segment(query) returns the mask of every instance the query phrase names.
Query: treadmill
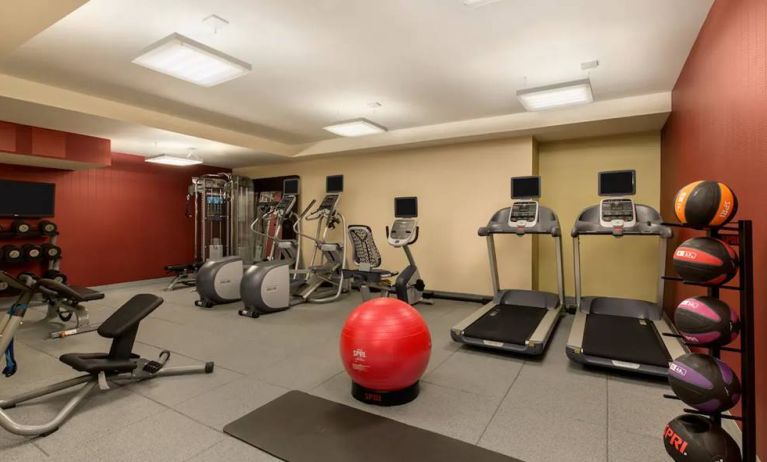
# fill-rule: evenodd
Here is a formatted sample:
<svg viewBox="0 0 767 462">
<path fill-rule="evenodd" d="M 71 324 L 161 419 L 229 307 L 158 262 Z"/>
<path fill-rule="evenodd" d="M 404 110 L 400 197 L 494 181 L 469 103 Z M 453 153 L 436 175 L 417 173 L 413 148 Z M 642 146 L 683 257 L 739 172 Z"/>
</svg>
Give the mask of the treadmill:
<svg viewBox="0 0 767 462">
<path fill-rule="evenodd" d="M 664 281 L 662 277 L 665 271 L 667 241 L 673 236 L 671 228 L 662 224 L 662 218 L 658 211 L 649 206 L 635 203 L 629 196 L 635 195 L 635 170 L 599 172 L 599 195 L 603 197 L 600 203 L 583 210 L 572 229 L 574 252 L 576 304 L 576 312 L 566 349 L 567 356 L 573 361 L 583 364 L 636 372 L 642 374 L 663 377 L 667 376 L 669 363 L 689 351 L 679 339 L 662 334 L 677 334 L 664 312 L 663 305 Z M 580 239 L 581 235 L 594 236 L 659 236 L 659 278 L 656 301 L 597 296 L 583 297 L 581 291 Z"/>
<path fill-rule="evenodd" d="M 486 226 L 479 229 L 478 235 L 486 237 L 494 296 L 492 300 L 451 329 L 451 337 L 457 342 L 480 347 L 530 355 L 542 354 L 563 310 L 565 297 L 564 292 L 561 232 L 557 216 L 551 209 L 541 206 L 536 199 L 540 197 L 540 176 L 511 178 L 512 205 L 496 212 Z M 511 289 L 500 289 L 498 267 L 494 239 L 495 234 L 515 235 L 520 236 L 546 234 L 552 236 L 555 248 L 558 294 L 533 290 Z"/>
</svg>

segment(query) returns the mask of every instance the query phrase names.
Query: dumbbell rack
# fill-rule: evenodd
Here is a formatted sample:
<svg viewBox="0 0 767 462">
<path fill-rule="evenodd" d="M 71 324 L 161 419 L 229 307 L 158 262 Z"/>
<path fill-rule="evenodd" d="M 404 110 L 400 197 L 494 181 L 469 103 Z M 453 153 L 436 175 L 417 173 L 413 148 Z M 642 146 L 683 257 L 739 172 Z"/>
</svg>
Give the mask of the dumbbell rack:
<svg viewBox="0 0 767 462">
<path fill-rule="evenodd" d="M 28 232 L 20 234 L 10 230 L 4 230 L 0 231 L 0 244 L 22 241 L 35 241 L 39 239 L 47 238 L 47 244 L 57 245 L 59 233 L 58 231 L 48 234 L 42 232 L 39 230 L 33 229 Z M 61 255 L 55 258 L 49 258 L 43 255 L 38 263 L 47 263 L 47 270 L 59 270 Z M 5 265 L 13 264 L 18 265 L 30 262 L 23 259 L 16 263 L 9 263 L 2 261 L 0 264 Z"/>
<path fill-rule="evenodd" d="M 683 409 L 688 413 L 703 415 L 712 419 L 717 425 L 721 425 L 723 419 L 735 420 L 741 423 L 742 442 L 741 447 L 744 461 L 751 462 L 756 461 L 756 408 L 755 357 L 754 294 L 752 224 L 752 220 L 738 220 L 737 226 L 731 225 L 715 228 L 705 228 L 706 236 L 721 240 L 732 246 L 738 247 L 739 252 L 739 282 L 737 286 L 730 285 L 712 286 L 686 281 L 679 277 L 663 275 L 663 279 L 681 282 L 687 285 L 705 287 L 709 297 L 719 298 L 721 289 L 739 292 L 740 318 L 740 348 L 725 346 L 712 346 L 707 348 L 709 354 L 719 360 L 722 351 L 737 353 L 741 354 L 741 370 L 739 375 L 742 391 L 740 402 L 741 406 L 741 417 L 720 413 L 706 413 L 693 409 Z M 701 230 L 702 229 L 676 223 L 664 223 L 664 225 L 680 228 Z M 663 395 L 670 399 L 680 399 L 673 395 Z M 663 334 L 680 338 L 679 334 Z"/>
</svg>

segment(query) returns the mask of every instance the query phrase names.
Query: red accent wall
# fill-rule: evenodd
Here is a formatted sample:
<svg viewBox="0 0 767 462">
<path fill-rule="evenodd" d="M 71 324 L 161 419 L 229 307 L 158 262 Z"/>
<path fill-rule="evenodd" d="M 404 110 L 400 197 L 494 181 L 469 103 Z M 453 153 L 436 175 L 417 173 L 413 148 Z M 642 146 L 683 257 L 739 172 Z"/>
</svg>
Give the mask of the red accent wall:
<svg viewBox="0 0 767 462">
<path fill-rule="evenodd" d="M 736 191 L 740 205 L 738 217 L 754 220 L 757 371 L 757 392 L 759 451 L 762 460 L 767 460 L 767 350 L 767 240 L 767 127 L 767 0 L 717 0 L 712 8 L 674 89 L 671 115 L 662 133 L 662 200 L 664 217 L 673 217 L 673 195 L 684 185 L 697 179 L 713 179 L 725 182 Z M 667 299 L 669 305 L 699 292 L 689 287 L 669 284 Z M 730 364 L 739 367 L 736 354 L 725 357 Z M 724 298 L 735 305 L 737 298 Z"/>
<path fill-rule="evenodd" d="M 82 285 L 95 285 L 124 282 L 165 276 L 164 265 L 190 262 L 193 258 L 193 221 L 185 216 L 186 192 L 192 176 L 225 170 L 205 167 L 183 168 L 145 163 L 143 157 L 113 152 L 110 167 L 77 171 L 70 171 L 0 164 L 0 178 L 27 181 L 52 182 L 56 184 L 56 214 L 53 219 L 58 225 L 61 233 L 59 241 L 63 256 L 61 270 L 68 275 L 71 283 Z M 0 264 L 14 274 L 22 267 Z M 10 220 L 0 220 L 0 225 L 7 225 Z"/>
</svg>

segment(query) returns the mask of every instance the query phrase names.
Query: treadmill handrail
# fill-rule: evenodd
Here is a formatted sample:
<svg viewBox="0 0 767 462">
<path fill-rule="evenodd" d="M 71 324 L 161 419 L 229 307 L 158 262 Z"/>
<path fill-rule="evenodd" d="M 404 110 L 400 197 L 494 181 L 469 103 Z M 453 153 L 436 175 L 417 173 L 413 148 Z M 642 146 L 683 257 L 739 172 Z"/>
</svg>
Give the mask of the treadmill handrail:
<svg viewBox="0 0 767 462">
<path fill-rule="evenodd" d="M 496 211 L 488 224 L 478 229 L 478 235 L 481 237 L 486 237 L 491 234 L 514 234 L 518 235 L 529 234 L 548 234 L 554 237 L 561 236 L 561 228 L 556 213 L 552 210 L 546 207 L 539 205 L 538 214 L 538 222 L 535 226 L 527 228 L 521 228 L 510 226 L 508 222 L 511 211 L 511 207 L 507 207 Z"/>
<path fill-rule="evenodd" d="M 564 307 L 566 297 L 564 283 L 564 271 L 561 228 L 556 213 L 552 210 L 539 204 L 538 209 L 538 223 L 533 227 L 528 228 L 511 226 L 508 223 L 511 207 L 498 210 L 487 225 L 478 229 L 478 235 L 486 238 L 492 285 L 495 294 L 501 291 L 494 237 L 495 234 L 514 234 L 521 237 L 527 234 L 548 234 L 553 238 L 556 260 L 557 293 L 561 307 Z"/>
<path fill-rule="evenodd" d="M 655 303 L 659 310 L 663 311 L 663 301 L 665 286 L 666 254 L 669 239 L 674 235 L 671 227 L 662 224 L 660 213 L 652 207 L 641 204 L 635 204 L 637 219 L 637 225 L 630 228 L 622 229 L 621 235 L 650 236 L 660 237 L 658 249 L 659 258 L 658 263 L 658 278 L 656 298 Z M 617 236 L 612 228 L 607 228 L 599 225 L 600 206 L 596 205 L 587 208 L 580 214 L 572 229 L 573 245 L 574 285 L 576 301 L 576 310 L 580 311 L 582 307 L 582 274 L 580 256 L 580 235 L 608 235 Z"/>
<path fill-rule="evenodd" d="M 642 204 L 635 204 L 636 214 L 636 226 L 621 228 L 621 235 L 652 236 L 658 236 L 664 239 L 670 239 L 673 235 L 673 231 L 671 227 L 662 224 L 663 220 L 659 213 L 652 207 Z M 600 224 L 600 205 L 598 204 L 584 209 L 579 215 L 571 231 L 571 236 L 576 237 L 580 235 L 616 235 L 613 227 L 605 227 Z"/>
</svg>

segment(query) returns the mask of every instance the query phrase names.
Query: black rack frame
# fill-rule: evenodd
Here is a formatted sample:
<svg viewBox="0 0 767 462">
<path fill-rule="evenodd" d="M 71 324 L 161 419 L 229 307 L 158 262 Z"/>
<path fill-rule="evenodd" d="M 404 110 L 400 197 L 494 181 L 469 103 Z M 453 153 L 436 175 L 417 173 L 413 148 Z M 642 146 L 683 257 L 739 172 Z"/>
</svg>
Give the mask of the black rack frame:
<svg viewBox="0 0 767 462">
<path fill-rule="evenodd" d="M 742 439 L 741 448 L 744 461 L 751 462 L 756 460 L 756 405 L 755 401 L 756 387 L 755 379 L 754 296 L 752 220 L 739 220 L 736 226 L 698 228 L 677 223 L 662 223 L 667 226 L 704 231 L 708 237 L 724 240 L 730 245 L 738 247 L 739 252 L 739 286 L 712 286 L 690 282 L 674 276 L 663 276 L 665 280 L 677 281 L 689 285 L 705 287 L 709 297 L 719 298 L 721 289 L 737 291 L 740 293 L 740 348 L 710 346 L 708 349 L 710 356 L 720 359 L 722 350 L 741 354 L 741 367 L 740 376 L 742 391 L 740 402 L 741 406 L 741 416 L 722 415 L 722 413 L 705 413 L 692 409 L 684 409 L 685 412 L 704 415 L 712 419 L 719 426 L 723 419 L 740 421 Z M 667 399 L 680 399 L 673 395 L 663 395 Z M 671 334 L 676 337 L 681 335 Z"/>
</svg>

